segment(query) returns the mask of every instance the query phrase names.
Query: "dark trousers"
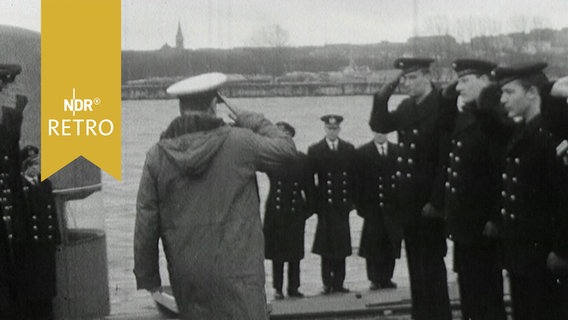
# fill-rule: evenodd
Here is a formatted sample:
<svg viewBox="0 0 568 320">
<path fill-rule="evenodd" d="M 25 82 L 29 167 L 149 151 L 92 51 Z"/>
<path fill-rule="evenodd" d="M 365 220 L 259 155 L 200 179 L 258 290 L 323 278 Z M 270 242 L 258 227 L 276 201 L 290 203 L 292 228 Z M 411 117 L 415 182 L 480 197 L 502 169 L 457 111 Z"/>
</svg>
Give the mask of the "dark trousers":
<svg viewBox="0 0 568 320">
<path fill-rule="evenodd" d="M 366 258 L 366 262 L 367 274 L 369 280 L 374 283 L 382 283 L 391 280 L 393 275 L 395 264 L 395 257 L 386 257 L 384 258 Z"/>
<path fill-rule="evenodd" d="M 496 245 L 490 245 L 482 247 L 473 247 L 454 242 L 454 268 L 458 275 L 459 291 L 460 295 L 461 309 L 463 319 L 480 320 L 506 320 L 506 315 L 503 298 L 503 283 L 502 270 L 500 262 L 498 250 Z"/>
<path fill-rule="evenodd" d="M 561 317 L 561 309 L 567 302 L 562 297 L 559 284 L 555 278 L 548 272 L 535 272 L 528 276 L 522 276 L 509 273 L 511 292 L 511 296 L 513 307 L 514 320 L 527 320 L 548 319 L 552 320 L 561 319 L 566 319 Z"/>
<path fill-rule="evenodd" d="M 288 292 L 292 292 L 297 291 L 300 285 L 300 260 L 293 260 L 288 262 Z M 274 260 L 272 261 L 273 271 L 273 288 L 278 291 L 282 292 L 283 285 L 284 261 Z"/>
<path fill-rule="evenodd" d="M 409 272 L 411 290 L 412 306 L 412 315 L 415 320 L 451 320 L 451 315 L 447 283 L 447 278 L 446 267 L 443 259 L 446 253 L 447 249 L 445 237 L 444 222 L 440 219 L 432 219 L 420 218 L 415 223 L 404 225 L 405 239 L 405 246 Z"/>
<path fill-rule="evenodd" d="M 337 289 L 343 287 L 343 283 L 345 279 L 345 258 L 330 258 L 322 257 L 321 271 L 322 275 L 322 279 L 324 286 L 333 288 Z"/>
</svg>

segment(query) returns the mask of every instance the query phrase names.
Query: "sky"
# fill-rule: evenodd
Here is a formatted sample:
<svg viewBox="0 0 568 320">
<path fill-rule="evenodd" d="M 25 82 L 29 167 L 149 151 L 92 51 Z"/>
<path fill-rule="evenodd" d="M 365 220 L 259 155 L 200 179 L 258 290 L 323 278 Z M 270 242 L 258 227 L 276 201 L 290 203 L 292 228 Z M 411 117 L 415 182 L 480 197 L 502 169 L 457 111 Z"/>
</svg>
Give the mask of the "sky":
<svg viewBox="0 0 568 320">
<path fill-rule="evenodd" d="M 447 32 L 462 41 L 472 36 L 490 33 L 505 33 L 538 27 L 558 29 L 568 27 L 568 0 L 263 0 L 122 0 L 122 49 L 137 50 L 152 50 L 160 48 L 164 43 L 175 45 L 175 36 L 179 23 L 184 36 L 186 48 L 225 48 L 260 45 L 259 36 L 261 30 L 277 25 L 288 33 L 288 45 L 294 46 L 334 44 L 339 43 L 377 43 L 382 41 L 401 42 L 414 35 L 420 36 Z M 41 0 L 0 0 L 0 24 L 18 26 L 37 31 L 41 28 Z"/>
</svg>

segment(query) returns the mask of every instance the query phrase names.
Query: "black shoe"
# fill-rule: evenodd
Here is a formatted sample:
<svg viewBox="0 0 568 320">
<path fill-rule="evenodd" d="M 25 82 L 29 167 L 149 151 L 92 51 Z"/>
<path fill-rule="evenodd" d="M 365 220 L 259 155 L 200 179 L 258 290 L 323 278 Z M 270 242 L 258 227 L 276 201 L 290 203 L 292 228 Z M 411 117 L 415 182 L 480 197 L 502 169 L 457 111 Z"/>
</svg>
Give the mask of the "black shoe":
<svg viewBox="0 0 568 320">
<path fill-rule="evenodd" d="M 322 292 L 322 294 L 327 295 L 327 294 L 331 294 L 332 292 L 332 287 L 328 286 L 324 286 Z"/>
<path fill-rule="evenodd" d="M 275 294 L 274 295 L 274 299 L 276 300 L 280 300 L 284 299 L 284 296 L 281 290 L 276 290 Z"/>
<path fill-rule="evenodd" d="M 375 291 L 380 289 L 381 287 L 381 285 L 379 283 L 375 282 L 371 282 L 370 289 L 369 287 L 370 291 Z"/>
<path fill-rule="evenodd" d="M 304 296 L 305 295 L 297 290 L 289 290 L 288 292 L 288 296 L 290 297 L 299 298 L 303 298 Z"/>
<path fill-rule="evenodd" d="M 397 288 L 397 284 L 394 282 L 390 280 L 386 280 L 388 281 L 383 281 L 379 283 L 380 287 L 380 288 L 385 289 L 393 289 Z"/>
<path fill-rule="evenodd" d="M 349 293 L 350 291 L 350 290 L 344 287 L 337 287 L 336 289 L 335 287 L 333 291 L 339 293 Z"/>
</svg>

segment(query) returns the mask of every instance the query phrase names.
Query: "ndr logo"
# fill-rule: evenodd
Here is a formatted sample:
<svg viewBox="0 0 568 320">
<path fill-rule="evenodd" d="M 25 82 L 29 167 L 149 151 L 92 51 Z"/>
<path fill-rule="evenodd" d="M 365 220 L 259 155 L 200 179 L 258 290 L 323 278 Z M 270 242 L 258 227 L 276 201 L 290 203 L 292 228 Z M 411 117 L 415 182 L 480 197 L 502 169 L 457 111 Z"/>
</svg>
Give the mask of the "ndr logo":
<svg viewBox="0 0 568 320">
<path fill-rule="evenodd" d="M 101 103 L 101 99 L 97 97 L 93 99 L 80 99 L 76 98 L 75 88 L 73 88 L 72 93 L 72 99 L 64 99 L 64 111 L 71 111 L 74 117 L 76 112 L 89 111 L 93 111 L 92 108 L 93 105 L 98 105 Z"/>
</svg>

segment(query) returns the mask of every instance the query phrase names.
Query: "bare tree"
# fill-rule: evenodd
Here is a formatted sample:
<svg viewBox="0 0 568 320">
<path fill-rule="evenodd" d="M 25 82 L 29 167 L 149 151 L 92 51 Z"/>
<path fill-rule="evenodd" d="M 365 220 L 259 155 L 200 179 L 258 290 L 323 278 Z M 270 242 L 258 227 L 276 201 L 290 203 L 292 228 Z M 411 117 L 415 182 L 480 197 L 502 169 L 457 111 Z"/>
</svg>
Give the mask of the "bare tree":
<svg viewBox="0 0 568 320">
<path fill-rule="evenodd" d="M 269 47 L 265 50 L 260 50 L 256 51 L 261 55 L 258 57 L 260 72 L 267 72 L 274 76 L 280 75 L 286 72 L 289 59 L 289 48 L 287 47 L 289 40 L 289 33 L 279 25 L 275 24 L 276 25 L 268 25 L 261 28 L 254 32 L 249 40 L 250 44 L 256 47 Z"/>
<path fill-rule="evenodd" d="M 251 37 L 249 43 L 255 46 L 262 47 L 284 47 L 288 45 L 289 39 L 289 33 L 279 25 L 275 24 L 276 25 L 269 25 L 262 27 L 254 32 Z"/>
</svg>

